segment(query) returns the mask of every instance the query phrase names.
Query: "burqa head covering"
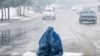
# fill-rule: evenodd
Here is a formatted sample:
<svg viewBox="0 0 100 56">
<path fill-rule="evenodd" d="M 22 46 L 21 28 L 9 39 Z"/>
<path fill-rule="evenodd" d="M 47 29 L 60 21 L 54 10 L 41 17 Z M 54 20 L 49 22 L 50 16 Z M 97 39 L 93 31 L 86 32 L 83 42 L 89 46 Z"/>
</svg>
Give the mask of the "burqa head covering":
<svg viewBox="0 0 100 56">
<path fill-rule="evenodd" d="M 46 38 L 51 37 L 51 33 L 52 35 L 54 31 L 53 27 L 48 27 L 45 33 L 45 35 L 48 37 Z"/>
<path fill-rule="evenodd" d="M 48 27 L 47 31 L 49 32 L 47 33 L 50 33 L 54 30 L 53 27 Z"/>
<path fill-rule="evenodd" d="M 39 42 L 39 46 L 37 54 L 37 56 L 53 56 L 57 55 L 62 56 L 63 55 L 63 51 L 62 44 L 60 37 L 54 30 L 53 27 L 48 27 L 47 29 L 42 36 Z M 59 46 L 59 47 L 58 48 L 58 46 Z"/>
</svg>

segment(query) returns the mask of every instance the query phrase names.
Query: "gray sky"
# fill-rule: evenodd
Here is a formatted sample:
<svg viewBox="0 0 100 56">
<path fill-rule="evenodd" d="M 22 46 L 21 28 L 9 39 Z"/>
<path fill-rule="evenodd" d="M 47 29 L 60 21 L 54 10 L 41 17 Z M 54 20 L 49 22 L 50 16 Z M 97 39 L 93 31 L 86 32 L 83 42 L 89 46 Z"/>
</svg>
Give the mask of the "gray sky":
<svg viewBox="0 0 100 56">
<path fill-rule="evenodd" d="M 96 3 L 98 1 L 96 0 L 56 0 L 60 2 L 58 3 L 71 3 L 69 4 L 74 3 Z"/>
</svg>

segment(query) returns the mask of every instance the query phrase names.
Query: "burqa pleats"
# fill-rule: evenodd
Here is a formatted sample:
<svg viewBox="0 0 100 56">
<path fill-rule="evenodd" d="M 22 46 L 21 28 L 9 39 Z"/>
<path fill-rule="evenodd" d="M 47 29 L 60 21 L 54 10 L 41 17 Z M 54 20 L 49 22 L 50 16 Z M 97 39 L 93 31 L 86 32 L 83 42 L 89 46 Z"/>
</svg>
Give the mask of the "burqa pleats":
<svg viewBox="0 0 100 56">
<path fill-rule="evenodd" d="M 53 27 L 48 27 L 48 30 L 47 28 L 46 33 L 45 31 L 41 38 L 39 42 L 39 46 L 37 54 L 37 56 L 62 56 L 63 55 L 63 51 L 62 44 L 60 37 L 54 30 Z"/>
</svg>

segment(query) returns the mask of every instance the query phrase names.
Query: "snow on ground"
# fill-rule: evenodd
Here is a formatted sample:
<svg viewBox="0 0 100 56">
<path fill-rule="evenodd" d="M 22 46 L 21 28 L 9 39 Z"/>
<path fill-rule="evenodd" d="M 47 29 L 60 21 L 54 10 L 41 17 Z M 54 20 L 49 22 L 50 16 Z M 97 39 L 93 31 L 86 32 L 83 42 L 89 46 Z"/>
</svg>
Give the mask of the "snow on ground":
<svg viewBox="0 0 100 56">
<path fill-rule="evenodd" d="M 12 8 L 11 6 L 10 11 L 10 17 L 12 21 L 12 19 L 17 20 L 15 19 L 20 20 L 18 19 L 23 20 L 31 20 L 34 16 L 35 17 L 39 16 L 39 14 L 34 12 L 34 11 L 26 9 L 25 13 L 25 17 L 23 16 L 18 16 L 17 13 L 17 9 L 16 8 Z M 5 26 L 11 24 L 8 22 L 4 22 L 6 23 L 0 23 L 0 26 Z M 0 20 L 1 18 L 1 9 L 0 11 Z M 5 18 L 3 19 L 7 19 L 5 17 L 5 12 L 3 16 Z M 7 8 L 6 11 L 7 15 L 8 14 L 7 12 Z M 32 18 L 30 18 L 31 16 Z M 9 16 L 7 16 L 7 17 L 8 17 Z M 27 16 L 29 17 L 26 17 Z"/>
<path fill-rule="evenodd" d="M 82 53 L 69 53 L 65 52 L 63 56 L 82 56 Z"/>
<path fill-rule="evenodd" d="M 23 18 L 20 20 L 31 20 L 33 18 Z"/>
<path fill-rule="evenodd" d="M 27 20 L 25 21 L 30 20 L 33 18 L 24 18 L 20 20 Z"/>
<path fill-rule="evenodd" d="M 84 54 L 80 53 L 72 53 L 64 52 L 63 56 L 82 56 Z M 34 53 L 27 51 L 29 52 L 24 53 L 23 56 L 37 56 L 36 53 Z"/>
<path fill-rule="evenodd" d="M 11 23 L 0 23 L 0 26 L 2 26 L 10 24 Z"/>
<path fill-rule="evenodd" d="M 11 6 L 10 11 L 10 17 L 13 17 L 17 15 L 16 8 L 12 8 Z M 6 7 L 6 14 L 7 14 L 9 13 L 7 12 L 8 10 Z M 3 10 L 4 13 L 3 16 L 5 20 L 5 13 Z M 0 11 L 0 19 L 1 17 L 1 9 Z M 7 15 L 6 16 L 9 17 Z"/>
<path fill-rule="evenodd" d="M 13 19 L 17 19 L 21 18 L 21 17 L 17 15 L 17 8 L 14 8 L 10 7 L 10 18 Z M 30 15 L 37 15 L 37 13 L 35 13 L 31 8 L 30 10 L 28 9 L 25 10 L 25 15 L 29 16 Z M 6 15 L 7 14 L 9 13 L 7 11 L 8 11 L 6 7 Z M 5 19 L 5 11 L 3 15 L 4 19 Z M 1 9 L 0 11 L 0 19 L 1 17 Z M 26 19 L 24 20 L 29 20 L 27 19 Z M 7 15 L 6 16 L 9 17 Z M 23 12 L 23 9 L 22 10 Z M 23 19 L 22 18 L 22 20 L 23 20 Z"/>
<path fill-rule="evenodd" d="M 30 20 L 40 15 L 36 13 L 33 14 L 32 12 L 31 17 L 34 17 L 32 18 L 28 18 L 30 17 L 24 18 L 20 19 L 22 20 Z"/>
</svg>

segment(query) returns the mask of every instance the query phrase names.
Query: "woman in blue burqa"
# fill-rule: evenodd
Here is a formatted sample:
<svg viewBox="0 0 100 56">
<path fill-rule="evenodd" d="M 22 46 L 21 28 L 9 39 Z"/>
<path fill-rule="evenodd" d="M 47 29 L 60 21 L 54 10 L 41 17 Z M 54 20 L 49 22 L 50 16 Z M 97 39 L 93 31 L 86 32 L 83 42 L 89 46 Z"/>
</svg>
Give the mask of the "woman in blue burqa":
<svg viewBox="0 0 100 56">
<path fill-rule="evenodd" d="M 60 37 L 54 30 L 53 27 L 48 27 L 48 30 L 47 28 L 46 33 L 45 31 L 41 38 L 39 42 L 39 47 L 37 52 L 37 56 L 62 56 L 63 55 L 63 51 L 62 44 Z"/>
</svg>

